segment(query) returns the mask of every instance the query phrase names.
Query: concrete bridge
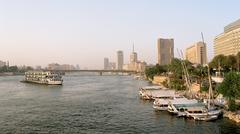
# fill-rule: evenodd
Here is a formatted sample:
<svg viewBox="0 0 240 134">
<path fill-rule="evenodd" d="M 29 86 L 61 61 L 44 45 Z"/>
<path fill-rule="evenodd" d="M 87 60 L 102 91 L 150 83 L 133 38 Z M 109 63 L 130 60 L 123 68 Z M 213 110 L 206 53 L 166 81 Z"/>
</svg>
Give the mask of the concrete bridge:
<svg viewBox="0 0 240 134">
<path fill-rule="evenodd" d="M 137 71 L 123 70 L 47 70 L 49 71 L 62 72 L 66 73 L 77 72 L 95 72 L 101 74 L 99 75 L 103 75 L 103 73 L 110 73 L 123 74 L 127 73 L 128 74 L 137 74 L 138 72 Z"/>
</svg>

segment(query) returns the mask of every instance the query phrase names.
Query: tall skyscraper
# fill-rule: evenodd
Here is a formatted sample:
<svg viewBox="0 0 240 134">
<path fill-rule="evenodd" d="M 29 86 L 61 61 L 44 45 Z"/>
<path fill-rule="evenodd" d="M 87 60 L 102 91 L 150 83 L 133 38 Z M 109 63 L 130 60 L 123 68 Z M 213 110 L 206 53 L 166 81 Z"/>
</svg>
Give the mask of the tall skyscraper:
<svg viewBox="0 0 240 134">
<path fill-rule="evenodd" d="M 192 63 L 197 64 L 203 64 L 201 65 L 207 64 L 207 57 L 206 44 L 202 42 L 196 42 L 198 43 L 194 43 L 193 45 L 186 49 L 185 55 L 187 60 L 188 60 Z"/>
<path fill-rule="evenodd" d="M 163 65 L 170 64 L 172 60 L 174 57 L 174 39 L 167 39 L 159 38 L 157 43 L 158 53 L 158 63 L 159 65 Z"/>
<path fill-rule="evenodd" d="M 126 70 L 136 71 L 139 72 L 144 72 L 147 65 L 148 64 L 144 61 L 138 61 L 137 53 L 136 53 L 134 49 L 134 44 L 133 46 L 132 53 L 130 55 L 130 63 L 125 65 L 124 65 L 123 69 Z"/>
<path fill-rule="evenodd" d="M 134 44 L 133 46 L 133 50 L 131 54 L 130 55 L 130 63 L 132 64 L 137 62 L 138 61 L 137 56 L 137 54 L 134 50 Z"/>
<path fill-rule="evenodd" d="M 124 59 L 123 51 L 117 51 L 117 68 L 118 70 L 122 70 L 123 69 Z"/>
<path fill-rule="evenodd" d="M 240 53 L 240 19 L 224 27 L 224 32 L 219 35 L 215 37 L 214 42 L 214 55 L 216 56 L 222 54 L 227 56 L 228 55 L 233 55 L 238 53 L 239 51 Z"/>
<path fill-rule="evenodd" d="M 104 70 L 108 70 L 109 68 L 109 59 L 108 58 L 104 58 Z"/>
</svg>

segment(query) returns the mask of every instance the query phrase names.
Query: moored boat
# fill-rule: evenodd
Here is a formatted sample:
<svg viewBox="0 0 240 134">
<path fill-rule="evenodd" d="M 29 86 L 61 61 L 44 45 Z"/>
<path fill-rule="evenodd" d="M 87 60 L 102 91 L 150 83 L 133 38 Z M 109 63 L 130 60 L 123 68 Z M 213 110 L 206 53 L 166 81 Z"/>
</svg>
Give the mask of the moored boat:
<svg viewBox="0 0 240 134">
<path fill-rule="evenodd" d="M 193 99 L 187 99 L 183 100 L 180 100 L 175 103 L 169 103 L 168 108 L 168 112 L 172 114 L 174 114 L 180 116 L 184 116 L 186 115 L 185 111 L 189 108 L 194 107 L 205 107 L 205 105 L 201 103 L 200 104 L 197 100 Z"/>
<path fill-rule="evenodd" d="M 153 108 L 156 110 L 161 110 L 159 111 L 168 110 L 168 105 L 171 103 L 175 104 L 176 103 L 177 103 L 182 100 L 187 100 L 187 98 L 184 98 L 186 97 L 175 95 L 177 96 L 170 97 L 172 98 L 162 99 L 155 99 L 153 103 Z"/>
<path fill-rule="evenodd" d="M 206 121 L 217 119 L 222 113 L 222 111 L 218 109 L 209 109 L 205 107 L 206 108 L 189 108 L 189 109 L 185 111 L 187 117 L 195 119 L 195 120 Z"/>
<path fill-rule="evenodd" d="M 164 96 L 166 97 L 167 95 L 165 95 L 167 90 L 165 90 L 167 89 L 161 86 L 148 86 L 140 88 L 139 92 L 140 98 L 147 100 L 152 100 L 158 97 L 162 97 Z M 173 95 L 169 95 L 169 93 L 167 93 L 169 97 L 170 96 L 174 96 Z M 175 91 L 170 91 L 173 92 L 174 95 L 174 92 Z"/>
</svg>

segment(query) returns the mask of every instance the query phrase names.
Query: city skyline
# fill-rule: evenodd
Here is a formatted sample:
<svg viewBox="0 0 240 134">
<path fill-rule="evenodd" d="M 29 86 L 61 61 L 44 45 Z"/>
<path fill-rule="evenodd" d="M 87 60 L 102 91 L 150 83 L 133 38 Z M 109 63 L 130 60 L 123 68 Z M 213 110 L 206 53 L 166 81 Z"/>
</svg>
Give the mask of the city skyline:
<svg viewBox="0 0 240 134">
<path fill-rule="evenodd" d="M 157 64 L 157 48 L 156 46 L 158 38 L 173 38 L 175 51 L 174 56 L 179 57 L 175 50 L 178 48 L 185 50 L 189 44 L 201 40 L 200 32 L 203 32 L 208 52 L 208 62 L 213 58 L 213 43 L 215 36 L 223 32 L 223 28 L 228 24 L 239 19 L 238 9 L 239 1 L 208 1 L 208 5 L 205 1 L 187 1 L 183 2 L 175 1 L 139 1 L 135 0 L 131 1 L 111 1 L 107 0 L 103 1 L 76 1 L 72 0 L 67 2 L 54 0 L 48 1 L 39 1 L 17 0 L 15 1 L 0 1 L 0 47 L 0 60 L 5 61 L 9 61 L 11 65 L 25 65 L 38 66 L 36 65 L 46 66 L 50 63 L 69 64 L 78 64 L 82 68 L 102 68 L 103 64 L 102 59 L 107 56 L 111 56 L 109 60 L 114 62 L 117 58 L 115 54 L 117 50 L 122 50 L 125 55 L 130 55 L 133 41 L 139 58 L 150 64 Z M 129 56 L 124 56 L 125 63 L 129 63 Z M 226 6 L 231 6 L 231 9 L 223 8 Z"/>
</svg>

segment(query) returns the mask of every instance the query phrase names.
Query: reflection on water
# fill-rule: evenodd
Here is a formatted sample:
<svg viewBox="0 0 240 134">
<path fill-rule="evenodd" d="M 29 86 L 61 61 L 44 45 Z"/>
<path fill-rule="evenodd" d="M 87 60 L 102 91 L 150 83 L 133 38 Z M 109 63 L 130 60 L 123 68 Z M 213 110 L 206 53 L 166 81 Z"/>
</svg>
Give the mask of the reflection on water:
<svg viewBox="0 0 240 134">
<path fill-rule="evenodd" d="M 18 82 L 22 79 L 22 76 L 0 77 L 0 129 L 1 133 L 98 133 L 181 133 L 240 133 L 240 126 L 226 119 L 221 119 L 214 122 L 201 122 L 179 118 L 170 115 L 166 112 L 155 112 L 152 107 L 152 102 L 140 100 L 138 96 L 138 89 L 142 86 L 148 85 L 149 83 L 142 81 L 133 80 L 131 76 L 109 76 L 87 75 L 71 75 L 67 74 L 64 78 L 64 86 L 52 86 L 32 84 Z"/>
</svg>

